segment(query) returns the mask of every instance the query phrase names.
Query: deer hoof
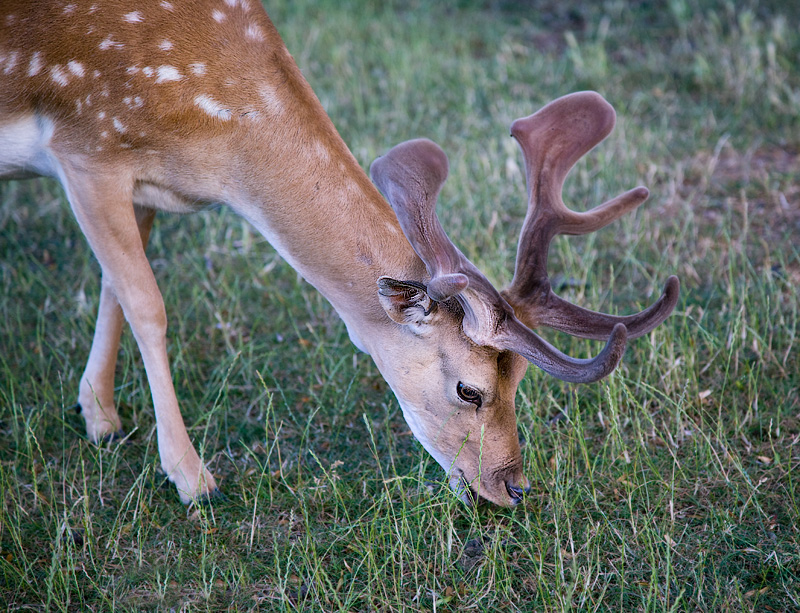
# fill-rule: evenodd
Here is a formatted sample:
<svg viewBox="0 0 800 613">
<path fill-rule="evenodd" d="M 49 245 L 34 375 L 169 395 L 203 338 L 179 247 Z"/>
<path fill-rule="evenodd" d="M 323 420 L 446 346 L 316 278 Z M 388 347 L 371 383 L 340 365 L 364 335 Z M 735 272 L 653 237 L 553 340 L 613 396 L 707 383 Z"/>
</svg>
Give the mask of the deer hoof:
<svg viewBox="0 0 800 613">
<path fill-rule="evenodd" d="M 107 434 L 103 436 L 98 440 L 97 444 L 101 445 L 105 443 L 118 442 L 124 442 L 127 438 L 127 433 L 122 429 Z"/>
</svg>

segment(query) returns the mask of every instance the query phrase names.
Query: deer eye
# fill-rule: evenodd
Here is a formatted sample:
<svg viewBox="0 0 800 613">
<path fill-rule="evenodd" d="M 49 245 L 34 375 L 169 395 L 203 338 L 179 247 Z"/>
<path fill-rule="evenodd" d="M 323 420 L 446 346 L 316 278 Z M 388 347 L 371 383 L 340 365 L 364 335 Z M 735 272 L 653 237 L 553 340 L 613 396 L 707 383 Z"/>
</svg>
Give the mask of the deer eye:
<svg viewBox="0 0 800 613">
<path fill-rule="evenodd" d="M 480 408 L 482 404 L 482 397 L 479 391 L 474 388 L 468 386 L 459 381 L 457 385 L 457 393 L 459 398 L 469 403 L 473 404 L 478 408 Z"/>
</svg>

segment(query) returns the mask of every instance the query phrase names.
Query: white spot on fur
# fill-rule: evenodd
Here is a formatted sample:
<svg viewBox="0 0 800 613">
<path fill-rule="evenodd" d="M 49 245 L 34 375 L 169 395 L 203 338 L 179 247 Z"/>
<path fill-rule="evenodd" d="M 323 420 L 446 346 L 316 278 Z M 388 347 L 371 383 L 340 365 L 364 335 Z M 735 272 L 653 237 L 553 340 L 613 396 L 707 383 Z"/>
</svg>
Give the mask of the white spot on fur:
<svg viewBox="0 0 800 613">
<path fill-rule="evenodd" d="M 265 38 L 263 30 L 259 26 L 252 24 L 246 28 L 245 33 L 246 38 L 257 41 L 263 41 Z"/>
<path fill-rule="evenodd" d="M 89 14 L 92 14 L 97 11 L 97 5 L 91 5 L 88 11 Z"/>
<path fill-rule="evenodd" d="M 101 138 L 107 138 L 108 136 L 108 132 L 106 131 L 102 131 L 100 134 Z"/>
<path fill-rule="evenodd" d="M 87 30 L 87 34 L 93 34 L 95 30 L 94 26 L 92 25 L 93 26 L 89 26 Z"/>
<path fill-rule="evenodd" d="M 130 108 L 138 108 L 143 106 L 143 99 L 139 96 L 135 96 L 133 97 L 127 97 L 123 98 L 123 103 Z"/>
<path fill-rule="evenodd" d="M 70 72 L 74 75 L 80 78 L 84 77 L 85 71 L 83 65 L 78 62 L 73 60 L 73 61 L 68 62 L 67 67 Z"/>
<path fill-rule="evenodd" d="M 203 63 L 190 63 L 189 67 L 192 73 L 196 75 L 204 75 L 206 72 L 206 65 Z"/>
<path fill-rule="evenodd" d="M 125 126 L 117 117 L 113 117 L 112 119 L 112 123 L 116 131 L 122 134 L 123 134 L 128 130 Z"/>
<path fill-rule="evenodd" d="M 230 110 L 224 107 L 208 95 L 202 94 L 195 97 L 194 100 L 194 104 L 211 116 L 226 121 L 231 119 L 232 114 Z"/>
<path fill-rule="evenodd" d="M 123 48 L 124 44 L 117 42 L 113 40 L 112 35 L 108 35 L 99 45 L 100 50 L 106 50 L 114 48 L 119 49 Z"/>
<path fill-rule="evenodd" d="M 91 94 L 90 94 L 86 96 L 85 101 L 86 106 L 91 106 Z"/>
<path fill-rule="evenodd" d="M 15 68 L 17 64 L 19 56 L 19 51 L 13 51 L 7 56 L 6 61 L 6 66 L 3 72 L 6 74 L 10 74 Z"/>
<path fill-rule="evenodd" d="M 102 120 L 105 119 L 106 115 L 106 112 L 104 111 L 99 111 L 97 115 L 98 119 Z"/>
<path fill-rule="evenodd" d="M 126 71 L 127 74 L 135 74 L 139 72 L 139 67 L 134 65 L 127 68 Z"/>
<path fill-rule="evenodd" d="M 81 114 L 83 105 L 83 102 L 79 99 L 75 101 L 77 113 L 80 114 Z"/>
<path fill-rule="evenodd" d="M 150 77 L 154 74 L 154 70 L 151 66 L 146 66 L 142 68 L 142 71 L 145 76 Z"/>
<path fill-rule="evenodd" d="M 66 86 L 69 82 L 69 78 L 60 65 L 54 65 L 50 71 L 51 77 L 53 81 L 62 86 Z"/>
<path fill-rule="evenodd" d="M 32 53 L 28 68 L 28 76 L 31 77 L 37 75 L 41 70 L 43 66 L 42 55 L 43 54 L 39 51 Z"/>
<path fill-rule="evenodd" d="M 168 51 L 172 49 L 174 44 L 170 41 L 165 39 L 159 43 L 159 48 L 164 51 Z"/>
<path fill-rule="evenodd" d="M 259 93 L 269 112 L 274 115 L 279 115 L 283 113 L 284 109 L 283 103 L 277 93 L 272 87 L 266 85 L 261 87 Z"/>
<path fill-rule="evenodd" d="M 171 11 L 175 10 L 172 4 L 166 0 L 162 0 L 160 4 L 160 6 L 166 10 Z"/>
<path fill-rule="evenodd" d="M 326 162 L 330 161 L 330 155 L 327 149 L 320 140 L 314 143 L 314 149 L 317 156 L 321 161 Z"/>
<path fill-rule="evenodd" d="M 238 5 L 241 6 L 244 12 L 249 12 L 250 8 L 249 3 L 245 0 L 225 0 L 225 2 L 229 7 L 234 8 Z"/>
<path fill-rule="evenodd" d="M 98 78 L 101 76 L 101 72 L 98 70 L 94 70 L 93 73 L 93 78 Z"/>
<path fill-rule="evenodd" d="M 226 14 L 218 9 L 214 9 L 212 12 L 212 16 L 215 21 L 219 23 L 222 23 L 226 18 Z"/>
<path fill-rule="evenodd" d="M 74 13 L 77 7 L 75 4 L 69 4 L 65 6 L 63 10 L 63 14 L 68 15 Z"/>
<path fill-rule="evenodd" d="M 157 68 L 157 75 L 156 83 L 162 83 L 172 81 L 180 81 L 183 77 L 176 68 L 172 66 L 164 65 Z"/>
<path fill-rule="evenodd" d="M 128 13 L 123 16 L 123 20 L 130 23 L 138 23 L 143 21 L 143 17 L 140 11 L 133 11 Z"/>
</svg>

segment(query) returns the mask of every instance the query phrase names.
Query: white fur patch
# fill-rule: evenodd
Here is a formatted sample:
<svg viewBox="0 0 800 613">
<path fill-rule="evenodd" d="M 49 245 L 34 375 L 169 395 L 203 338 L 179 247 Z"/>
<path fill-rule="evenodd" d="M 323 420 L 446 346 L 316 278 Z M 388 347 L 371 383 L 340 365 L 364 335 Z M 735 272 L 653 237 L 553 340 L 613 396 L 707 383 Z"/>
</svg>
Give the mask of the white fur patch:
<svg viewBox="0 0 800 613">
<path fill-rule="evenodd" d="M 54 124 L 45 116 L 36 117 L 32 115 L 18 118 L 10 123 L 4 123 L 0 118 L 0 177 L 12 178 L 21 171 L 23 176 L 30 176 L 30 173 L 54 177 L 57 173 L 57 163 L 52 157 L 47 146 L 53 134 Z"/>
<path fill-rule="evenodd" d="M 100 50 L 106 50 L 114 48 L 119 49 L 124 48 L 124 44 L 113 40 L 112 35 L 108 35 L 99 45 Z"/>
<path fill-rule="evenodd" d="M 146 66 L 142 68 L 142 72 L 145 76 L 150 77 L 155 73 L 153 72 L 155 72 L 153 68 L 149 66 Z"/>
<path fill-rule="evenodd" d="M 140 108 L 143 104 L 143 99 L 139 96 L 135 96 L 133 97 L 127 97 L 123 98 L 123 103 L 130 108 Z"/>
<path fill-rule="evenodd" d="M 126 126 L 116 117 L 113 117 L 112 120 L 113 125 L 116 131 L 120 133 L 124 134 L 127 130 Z"/>
<path fill-rule="evenodd" d="M 271 86 L 265 85 L 260 88 L 259 93 L 262 99 L 266 105 L 267 109 L 271 114 L 278 115 L 282 114 L 284 110 L 284 106 L 282 101 L 275 90 Z"/>
<path fill-rule="evenodd" d="M 67 67 L 70 72 L 74 75 L 80 78 L 84 77 L 85 71 L 83 65 L 78 62 L 73 60 L 73 61 L 68 62 Z"/>
<path fill-rule="evenodd" d="M 196 75 L 204 75 L 206 72 L 206 65 L 203 63 L 190 63 L 189 67 L 192 73 Z"/>
<path fill-rule="evenodd" d="M 173 81 L 180 81 L 183 77 L 176 68 L 172 66 L 165 65 L 157 67 L 157 76 L 156 83 L 161 83 Z"/>
<path fill-rule="evenodd" d="M 143 17 L 140 11 L 133 11 L 128 13 L 123 16 L 123 20 L 130 23 L 138 23 L 143 21 Z"/>
<path fill-rule="evenodd" d="M 226 18 L 226 14 L 218 9 L 214 9 L 212 12 L 212 16 L 215 21 L 219 23 L 222 23 Z"/>
<path fill-rule="evenodd" d="M 257 41 L 264 41 L 265 37 L 263 30 L 258 26 L 254 24 L 251 24 L 246 27 L 245 34 L 246 38 Z"/>
<path fill-rule="evenodd" d="M 10 74 L 15 68 L 17 64 L 19 56 L 19 51 L 11 51 L 5 59 L 6 65 L 4 69 L 4 74 Z"/>
<path fill-rule="evenodd" d="M 160 6 L 166 10 L 171 11 L 175 10 L 174 9 L 173 5 L 168 1 L 167 0 L 163 0 L 160 4 Z"/>
<path fill-rule="evenodd" d="M 226 121 L 230 120 L 232 116 L 231 111 L 223 106 L 208 95 L 202 94 L 195 97 L 194 100 L 195 105 L 211 116 Z"/>
<path fill-rule="evenodd" d="M 54 65 L 50 70 L 51 77 L 54 82 L 62 86 L 66 86 L 68 84 L 69 80 L 68 76 L 60 65 Z"/>
<path fill-rule="evenodd" d="M 244 12 L 249 12 L 250 8 L 249 3 L 245 0 L 225 0 L 225 2 L 229 7 L 234 8 L 238 5 L 241 6 Z"/>
<path fill-rule="evenodd" d="M 320 140 L 314 143 L 314 149 L 317 157 L 320 161 L 325 162 L 330 161 L 330 155 L 327 149 Z"/>
<path fill-rule="evenodd" d="M 63 14 L 68 15 L 74 13 L 77 7 L 77 5 L 73 4 L 69 4 L 64 7 L 64 8 L 62 12 Z"/>
<path fill-rule="evenodd" d="M 174 45 L 171 41 L 165 39 L 161 41 L 158 45 L 160 49 L 164 51 L 168 51 L 172 49 Z"/>
</svg>

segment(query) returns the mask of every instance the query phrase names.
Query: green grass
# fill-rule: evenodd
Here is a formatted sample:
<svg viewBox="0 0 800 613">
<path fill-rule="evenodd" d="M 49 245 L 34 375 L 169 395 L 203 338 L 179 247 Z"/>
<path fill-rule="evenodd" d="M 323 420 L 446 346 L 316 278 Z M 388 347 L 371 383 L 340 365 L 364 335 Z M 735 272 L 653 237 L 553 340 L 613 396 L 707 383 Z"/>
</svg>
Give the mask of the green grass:
<svg viewBox="0 0 800 613">
<path fill-rule="evenodd" d="M 439 142 L 451 157 L 451 175 L 439 203 L 443 223 L 458 245 L 500 285 L 509 280 L 525 204 L 520 159 L 507 130 L 511 121 L 572 90 L 596 88 L 618 109 L 618 127 L 611 137 L 577 166 L 566 186 L 566 200 L 578 209 L 643 183 L 653 196 L 640 210 L 594 236 L 556 239 L 551 250 L 550 272 L 578 281 L 565 295 L 588 307 L 627 313 L 651 302 L 669 273 L 681 275 L 683 296 L 675 313 L 654 333 L 630 343 L 622 368 L 602 383 L 574 388 L 531 368 L 516 398 L 526 473 L 534 485 L 531 495 L 518 509 L 466 508 L 446 489 L 441 471 L 410 435 L 395 400 L 368 357 L 356 353 L 332 308 L 291 270 L 253 230 L 226 210 L 185 217 L 159 216 L 148 251 L 167 305 L 175 386 L 190 433 L 228 496 L 227 502 L 187 512 L 159 473 L 151 400 L 137 348 L 126 332 L 118 366 L 118 399 L 128 442 L 97 447 L 84 440 L 82 419 L 71 410 L 92 337 L 100 271 L 54 182 L 4 183 L 0 199 L 0 610 L 641 611 L 800 611 L 800 366 L 798 360 L 800 261 L 800 59 L 799 10 L 779 2 L 600 2 L 596 3 L 491 1 L 366 3 L 292 2 L 271 8 L 272 18 L 326 108 L 362 165 L 401 140 L 424 135 Z M 597 345 L 542 331 L 572 356 L 597 352 Z"/>
</svg>

